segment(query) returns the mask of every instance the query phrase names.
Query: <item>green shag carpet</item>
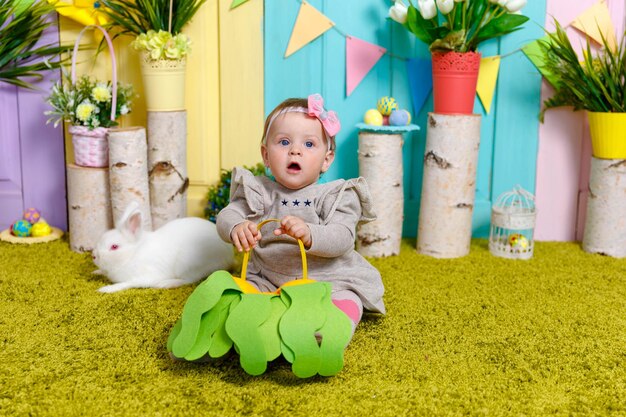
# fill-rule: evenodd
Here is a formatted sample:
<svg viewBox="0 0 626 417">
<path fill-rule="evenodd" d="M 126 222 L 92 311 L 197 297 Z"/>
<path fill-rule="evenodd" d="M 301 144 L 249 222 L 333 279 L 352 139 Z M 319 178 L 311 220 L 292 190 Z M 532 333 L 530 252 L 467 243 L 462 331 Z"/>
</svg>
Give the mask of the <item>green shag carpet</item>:
<svg viewBox="0 0 626 417">
<path fill-rule="evenodd" d="M 106 281 L 89 273 L 95 269 L 89 256 L 71 252 L 66 241 L 29 246 L 0 243 L 0 415 L 48 416 L 289 416 L 538 415 L 626 415 L 626 261 L 583 253 L 579 245 L 571 243 L 538 243 L 532 261 L 511 261 L 490 256 L 486 241 L 474 240 L 469 257 L 452 260 L 437 260 L 416 254 L 413 240 L 404 240 L 401 256 L 371 261 L 384 275 L 388 316 L 364 318 L 346 352 L 344 369 L 333 378 L 296 379 L 285 360 L 272 362 L 266 374 L 251 378 L 240 367 L 235 353 L 209 363 L 173 362 L 166 353 L 166 339 L 194 285 L 170 290 L 130 290 L 109 295 L 96 292 Z"/>
</svg>

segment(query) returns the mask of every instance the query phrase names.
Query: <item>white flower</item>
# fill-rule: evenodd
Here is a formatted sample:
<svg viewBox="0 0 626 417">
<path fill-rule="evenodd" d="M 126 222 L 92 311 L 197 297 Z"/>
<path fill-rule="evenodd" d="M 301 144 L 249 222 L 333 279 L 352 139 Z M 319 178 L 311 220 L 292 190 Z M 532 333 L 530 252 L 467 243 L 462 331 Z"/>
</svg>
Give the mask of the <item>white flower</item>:
<svg viewBox="0 0 626 417">
<path fill-rule="evenodd" d="M 454 1 L 452 0 L 436 0 L 437 7 L 438 7 L 442 14 L 446 15 L 451 11 L 454 6 Z"/>
<path fill-rule="evenodd" d="M 125 115 L 125 114 L 129 113 L 130 110 L 129 107 L 125 104 L 120 107 L 120 113 L 121 115 Z"/>
<path fill-rule="evenodd" d="M 406 5 L 402 1 L 396 0 L 394 5 L 389 9 L 389 17 L 395 21 L 401 24 L 405 24 L 407 19 L 407 15 L 408 9 Z"/>
<path fill-rule="evenodd" d="M 435 0 L 418 0 L 419 2 L 419 6 L 420 12 L 423 18 L 427 20 L 434 18 L 437 14 L 437 8 L 435 2 Z"/>
<path fill-rule="evenodd" d="M 505 6 L 509 12 L 514 13 L 515 13 L 519 11 L 524 7 L 526 6 L 527 2 L 527 0 L 510 0 L 506 2 Z"/>
</svg>

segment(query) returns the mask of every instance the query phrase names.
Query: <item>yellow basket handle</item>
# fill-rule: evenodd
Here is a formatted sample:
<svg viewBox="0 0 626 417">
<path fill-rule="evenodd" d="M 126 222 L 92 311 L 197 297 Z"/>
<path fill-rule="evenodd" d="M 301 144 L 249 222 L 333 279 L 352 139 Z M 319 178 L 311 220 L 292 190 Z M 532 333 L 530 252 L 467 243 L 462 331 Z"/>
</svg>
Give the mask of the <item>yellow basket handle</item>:
<svg viewBox="0 0 626 417">
<path fill-rule="evenodd" d="M 299 239 L 297 239 L 299 246 L 301 255 L 302 265 L 303 274 L 302 279 L 307 279 L 307 266 L 306 255 L 304 246 L 303 242 Z M 251 250 L 249 251 L 245 251 L 244 255 L 241 273 L 241 279 L 245 281 L 246 280 L 247 266 Z M 270 222 L 276 222 L 280 223 L 280 219 L 267 219 L 257 224 L 257 228 L 260 232 L 261 227 Z"/>
</svg>

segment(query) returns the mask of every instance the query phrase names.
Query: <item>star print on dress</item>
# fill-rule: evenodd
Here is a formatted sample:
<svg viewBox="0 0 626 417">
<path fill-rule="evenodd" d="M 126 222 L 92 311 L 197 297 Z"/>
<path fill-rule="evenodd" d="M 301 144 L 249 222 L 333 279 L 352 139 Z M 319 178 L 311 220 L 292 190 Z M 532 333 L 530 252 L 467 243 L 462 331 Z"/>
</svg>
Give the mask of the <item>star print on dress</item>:
<svg viewBox="0 0 626 417">
<path fill-rule="evenodd" d="M 311 205 L 311 201 L 307 199 L 308 200 L 304 201 L 304 205 L 308 207 Z"/>
<path fill-rule="evenodd" d="M 295 200 L 291 203 L 293 203 L 293 206 L 299 206 L 300 202 L 297 200 Z"/>
<path fill-rule="evenodd" d="M 283 199 L 281 202 L 283 206 L 287 206 L 288 203 L 289 202 Z"/>
</svg>

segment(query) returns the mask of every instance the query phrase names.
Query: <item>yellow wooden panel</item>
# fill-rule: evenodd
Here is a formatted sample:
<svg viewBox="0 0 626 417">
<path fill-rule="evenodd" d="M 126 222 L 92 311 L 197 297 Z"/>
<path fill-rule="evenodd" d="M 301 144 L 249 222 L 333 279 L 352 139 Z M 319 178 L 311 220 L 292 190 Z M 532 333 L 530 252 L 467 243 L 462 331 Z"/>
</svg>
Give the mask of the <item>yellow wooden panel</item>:
<svg viewBox="0 0 626 417">
<path fill-rule="evenodd" d="M 233 0 L 220 0 L 220 53 L 221 117 L 221 162 L 223 168 L 230 169 L 239 165 L 253 165 L 262 160 L 260 153 L 260 142 L 264 123 L 263 100 L 263 1 L 250 1 L 232 10 L 228 10 Z"/>
<path fill-rule="evenodd" d="M 190 185 L 188 192 L 188 215 L 203 216 L 208 187 L 217 182 L 221 168 L 231 169 L 234 165 L 253 164 L 261 160 L 259 146 L 263 122 L 263 43 L 262 39 L 263 1 L 250 2 L 232 11 L 228 10 L 232 0 L 207 1 L 184 31 L 192 38 L 192 52 L 188 59 L 186 76 L 187 140 L 187 162 Z M 114 45 L 118 62 L 118 78 L 121 82 L 132 84 L 138 96 L 134 101 L 133 112 L 121 119 L 121 126 L 146 126 L 146 114 L 138 55 L 129 45 L 133 38 L 126 36 L 115 39 Z M 106 51 L 93 61 L 94 50 L 80 52 L 78 74 L 88 73 L 100 79 L 111 79 L 110 58 Z M 73 43 L 83 26 L 63 17 L 59 19 L 61 42 Z M 66 134 L 66 149 L 68 162 L 74 160 L 70 135 Z M 95 44 L 92 33 L 86 33 L 81 43 Z"/>
<path fill-rule="evenodd" d="M 218 5 L 216 1 L 208 1 L 201 8 L 185 31 L 192 40 L 192 51 L 188 59 L 186 77 L 186 98 L 188 135 L 187 146 L 187 155 L 188 175 L 190 179 L 190 186 L 188 190 L 188 215 L 203 216 L 203 211 L 206 204 L 206 196 L 209 185 L 214 183 L 219 179 L 220 165 L 219 151 L 220 117 L 219 97 L 220 91 L 219 77 L 218 18 Z"/>
</svg>

